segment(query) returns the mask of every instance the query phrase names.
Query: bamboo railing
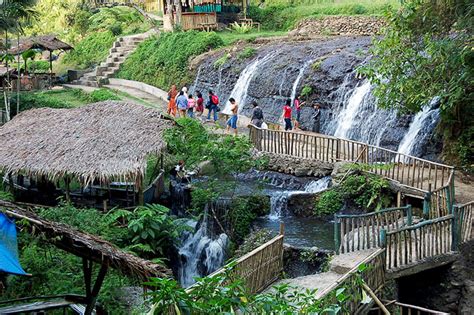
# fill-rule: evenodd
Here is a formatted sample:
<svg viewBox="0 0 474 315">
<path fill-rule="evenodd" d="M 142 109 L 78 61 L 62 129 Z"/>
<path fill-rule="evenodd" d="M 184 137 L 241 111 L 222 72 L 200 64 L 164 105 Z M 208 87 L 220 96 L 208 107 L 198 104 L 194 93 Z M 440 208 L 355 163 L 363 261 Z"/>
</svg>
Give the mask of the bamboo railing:
<svg viewBox="0 0 474 315">
<path fill-rule="evenodd" d="M 332 301 L 337 304 L 335 293 L 338 288 L 344 287 L 347 290 L 343 293 L 351 298 L 343 302 L 344 314 L 355 314 L 361 305 L 360 303 L 362 299 L 360 286 L 357 284 L 359 279 L 357 278 L 361 277 L 370 289 L 374 292 L 379 291 L 383 286 L 385 282 L 385 249 L 378 249 L 355 267 L 353 268 L 342 277 L 327 288 L 317 293 L 317 297 L 319 300 Z M 361 265 L 365 265 L 367 267 L 365 271 L 360 274 L 359 269 Z"/>
<path fill-rule="evenodd" d="M 368 172 L 376 174 L 397 182 L 401 185 L 430 195 L 424 199 L 431 201 L 426 207 L 432 208 L 429 212 L 429 218 L 442 216 L 451 213 L 454 197 L 454 167 L 411 156 L 387 149 L 355 141 L 314 133 L 303 133 L 264 129 L 262 129 L 250 124 L 250 139 L 258 151 L 295 156 L 302 158 L 315 159 L 325 162 L 334 162 L 341 161 L 365 163 L 369 165 Z"/>
<path fill-rule="evenodd" d="M 443 217 L 430 220 L 411 226 L 406 227 L 393 231 L 388 232 L 384 230 L 381 231 L 382 244 L 386 249 L 386 266 L 388 270 L 405 267 L 425 259 L 452 252 L 455 248 L 455 242 L 452 241 L 455 239 L 455 230 L 453 227 L 454 215 L 448 215 Z"/>
<path fill-rule="evenodd" d="M 232 271 L 232 278 L 243 280 L 245 286 L 249 293 L 257 293 L 262 291 L 279 278 L 283 270 L 283 243 L 284 235 L 280 234 L 271 240 L 236 260 L 234 268 Z M 211 277 L 222 273 L 226 271 L 222 268 L 209 275 Z"/>
<path fill-rule="evenodd" d="M 432 314 L 443 315 L 449 315 L 449 313 L 442 312 L 429 309 L 412 305 L 396 302 L 395 305 L 398 312 L 397 314 L 404 315 L 428 315 Z"/>
<path fill-rule="evenodd" d="M 474 206 L 474 201 L 469 202 L 469 203 L 457 206 L 454 206 L 454 210 L 453 212 L 455 220 L 456 238 L 455 240 L 457 244 L 461 244 L 465 242 L 470 240 L 472 235 L 472 231 Z"/>
<path fill-rule="evenodd" d="M 337 253 L 346 253 L 355 251 L 381 247 L 380 231 L 384 229 L 388 231 L 396 230 L 407 225 L 412 225 L 412 207 L 410 205 L 403 207 L 391 208 L 365 214 L 355 215 L 336 214 L 334 219 L 335 247 Z"/>
</svg>

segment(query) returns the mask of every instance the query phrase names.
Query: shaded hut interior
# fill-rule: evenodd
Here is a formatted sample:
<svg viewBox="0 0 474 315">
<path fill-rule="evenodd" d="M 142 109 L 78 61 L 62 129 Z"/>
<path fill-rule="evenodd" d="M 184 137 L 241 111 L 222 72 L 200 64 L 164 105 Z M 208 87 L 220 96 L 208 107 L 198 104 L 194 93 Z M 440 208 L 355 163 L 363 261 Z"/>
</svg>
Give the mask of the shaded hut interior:
<svg viewBox="0 0 474 315">
<path fill-rule="evenodd" d="M 77 205 L 104 208 L 116 206 L 131 207 L 155 201 L 164 189 L 164 176 L 161 154 L 165 146 L 162 133 L 171 126 L 172 122 L 162 117 L 159 111 L 136 104 L 119 101 L 106 101 L 72 109 L 56 109 L 46 108 L 34 109 L 20 113 L 0 128 L 0 141 L 3 145 L 0 149 L 0 171 L 3 175 L 3 181 L 15 194 L 16 200 L 29 203 L 48 205 L 56 205 L 60 196 Z"/>
</svg>

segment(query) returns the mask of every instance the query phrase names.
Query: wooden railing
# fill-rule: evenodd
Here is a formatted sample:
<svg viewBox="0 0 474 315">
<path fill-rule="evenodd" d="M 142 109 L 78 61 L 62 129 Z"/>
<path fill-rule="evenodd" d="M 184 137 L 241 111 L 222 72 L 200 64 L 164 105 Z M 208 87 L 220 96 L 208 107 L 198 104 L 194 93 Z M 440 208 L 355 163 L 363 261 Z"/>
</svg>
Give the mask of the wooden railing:
<svg viewBox="0 0 474 315">
<path fill-rule="evenodd" d="M 428 315 L 432 314 L 441 315 L 449 315 L 449 313 L 437 311 L 425 308 L 412 305 L 405 304 L 397 302 L 395 304 L 397 313 L 395 314 L 405 315 L 403 314 L 416 315 Z"/>
<path fill-rule="evenodd" d="M 355 141 L 314 133 L 307 133 L 289 132 L 277 130 L 263 129 L 250 125 L 250 138 L 256 149 L 265 152 L 289 155 L 302 158 L 315 159 L 326 162 L 333 162 L 342 161 L 366 163 L 370 166 L 368 170 L 370 172 L 398 182 L 401 185 L 417 190 L 421 193 L 428 193 L 430 202 L 427 206 L 431 208 L 429 218 L 438 217 L 451 213 L 454 197 L 454 167 L 403 154 L 387 149 Z"/>
<path fill-rule="evenodd" d="M 472 231 L 474 206 L 474 200 L 464 205 L 454 206 L 454 210 L 453 212 L 455 220 L 454 225 L 455 223 L 456 235 L 456 244 L 461 244 L 465 242 L 470 240 L 472 235 Z"/>
<path fill-rule="evenodd" d="M 388 232 L 384 230 L 381 231 L 382 244 L 386 249 L 386 266 L 388 270 L 404 267 L 418 262 L 422 260 L 440 255 L 449 253 L 454 250 L 453 238 L 455 238 L 454 234 L 453 225 L 454 215 L 449 215 L 443 217 L 423 222 L 415 225 L 402 228 L 398 230 Z"/>
<path fill-rule="evenodd" d="M 336 214 L 334 219 L 335 247 L 337 253 L 346 253 L 355 251 L 381 247 L 380 231 L 384 229 L 388 231 L 397 230 L 402 227 L 412 224 L 412 207 L 410 205 L 403 207 L 386 209 L 375 212 L 357 215 Z"/>
<path fill-rule="evenodd" d="M 241 279 L 243 280 L 245 286 L 249 293 L 257 293 L 265 289 L 280 277 L 283 270 L 283 243 L 284 235 L 280 234 L 271 240 L 236 260 L 235 265 L 232 271 L 232 278 Z M 209 275 L 211 277 L 223 273 L 226 271 L 222 268 Z"/>
<path fill-rule="evenodd" d="M 327 288 L 317 293 L 317 298 L 329 302 L 333 301 L 335 305 L 337 302 L 335 293 L 338 288 L 344 287 L 347 290 L 343 293 L 351 298 L 344 302 L 343 309 L 344 309 L 343 314 L 355 314 L 361 305 L 360 303 L 362 299 L 361 288 L 357 285 L 358 277 L 361 277 L 370 289 L 374 292 L 379 291 L 383 286 L 385 282 L 385 249 L 378 249 L 359 264 L 348 272 L 342 277 Z M 359 269 L 361 265 L 365 265 L 367 268 L 360 274 Z"/>
</svg>

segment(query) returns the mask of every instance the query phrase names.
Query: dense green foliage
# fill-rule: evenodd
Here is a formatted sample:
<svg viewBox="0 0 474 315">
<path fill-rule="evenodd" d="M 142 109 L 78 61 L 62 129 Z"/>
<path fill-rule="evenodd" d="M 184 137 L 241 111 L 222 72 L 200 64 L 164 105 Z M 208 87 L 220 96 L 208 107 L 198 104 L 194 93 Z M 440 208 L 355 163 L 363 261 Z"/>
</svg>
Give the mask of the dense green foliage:
<svg viewBox="0 0 474 315">
<path fill-rule="evenodd" d="M 231 270 L 236 264 L 232 262 L 225 267 L 225 273 L 213 276 L 199 279 L 189 292 L 180 287 L 176 281 L 171 279 L 153 279 L 148 285 L 155 290 L 150 294 L 151 300 L 154 304 L 153 314 L 164 314 L 171 308 L 178 314 L 275 314 L 349 314 L 346 302 L 352 299 L 364 300 L 365 294 L 361 288 L 363 281 L 360 274 L 368 271 L 366 265 L 360 265 L 358 275 L 351 287 L 356 293 L 350 296 L 346 294 L 348 287 L 342 286 L 333 291 L 323 299 L 317 300 L 316 295 L 316 290 L 303 290 L 284 284 L 274 286 L 270 292 L 255 294 L 249 294 L 244 287 L 243 281 L 234 277 Z"/>
<path fill-rule="evenodd" d="M 190 82 L 191 78 L 191 74 L 188 69 L 189 59 L 203 53 L 209 50 L 223 45 L 221 38 L 214 32 L 205 32 L 189 31 L 185 32 L 165 33 L 159 36 L 148 39 L 144 42 L 130 55 L 122 66 L 117 76 L 121 78 L 139 81 L 168 90 L 173 83 L 180 86 Z"/>
<path fill-rule="evenodd" d="M 101 32 L 94 32 L 86 37 L 76 45 L 74 50 L 66 54 L 62 60 L 65 64 L 74 65 L 81 69 L 85 69 L 97 64 L 106 59 L 111 48 L 115 40 L 115 35 L 110 31 L 103 31 Z"/>
<path fill-rule="evenodd" d="M 387 1 L 383 0 L 369 1 L 358 1 L 348 0 L 342 1 L 322 0 L 314 2 L 312 1 L 307 1 L 265 0 L 265 6 L 258 6 L 254 5 L 250 7 L 248 13 L 251 18 L 261 23 L 264 29 L 273 30 L 288 30 L 294 27 L 297 22 L 304 18 L 328 15 L 379 15 L 392 7 L 398 6 L 398 1 L 391 0 Z"/>
<path fill-rule="evenodd" d="M 235 250 L 233 258 L 237 258 L 240 257 L 250 252 L 255 249 L 271 240 L 274 236 L 270 230 L 264 229 L 259 229 L 247 235 L 244 239 L 241 245 Z"/>
<path fill-rule="evenodd" d="M 375 57 L 359 71 L 366 75 L 375 85 L 374 94 L 378 98 L 379 106 L 386 108 L 395 108 L 403 112 L 418 112 L 434 98 L 439 97 L 442 116 L 443 132 L 447 143 L 460 141 L 456 149 L 451 154 L 460 156 L 464 164 L 472 163 L 474 152 L 473 146 L 474 96 L 473 84 L 474 52 L 472 48 L 473 22 L 474 17 L 472 7 L 468 1 L 460 0 L 427 1 L 421 0 L 404 1 L 401 11 L 386 13 L 389 24 L 383 36 L 374 40 L 374 44 L 370 51 Z"/>
<path fill-rule="evenodd" d="M 392 198 L 389 188 L 389 182 L 385 179 L 377 175 L 362 173 L 356 173 L 346 177 L 343 182 L 339 185 L 322 193 L 318 198 L 315 207 L 315 215 L 319 216 L 330 215 L 335 213 L 345 207 L 359 209 L 367 212 L 376 211 L 390 206 Z"/>
<path fill-rule="evenodd" d="M 252 196 L 233 198 L 232 204 L 227 214 L 231 228 L 230 232 L 230 236 L 233 241 L 240 244 L 250 232 L 251 227 L 254 221 L 259 216 L 267 215 L 270 211 L 270 202 L 267 196 L 257 195 Z"/>
<path fill-rule="evenodd" d="M 132 251 L 143 257 L 150 259 L 163 256 L 178 243 L 181 233 L 189 228 L 185 223 L 186 219 L 177 219 L 169 214 L 170 210 L 163 206 L 157 204 L 155 205 L 148 205 L 136 208 L 134 211 L 118 210 L 114 211 L 108 215 L 108 224 L 120 224 L 117 222 L 125 222 L 128 232 L 127 249 Z"/>
</svg>

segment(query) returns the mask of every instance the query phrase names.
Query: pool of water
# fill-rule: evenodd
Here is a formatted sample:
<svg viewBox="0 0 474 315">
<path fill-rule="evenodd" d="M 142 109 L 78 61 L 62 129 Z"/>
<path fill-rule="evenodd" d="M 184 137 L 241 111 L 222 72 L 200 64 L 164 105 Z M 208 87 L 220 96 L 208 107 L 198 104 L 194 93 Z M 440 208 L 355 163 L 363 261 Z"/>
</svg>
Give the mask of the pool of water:
<svg viewBox="0 0 474 315">
<path fill-rule="evenodd" d="M 328 222 L 313 218 L 305 218 L 291 217 L 287 216 L 275 220 L 268 217 L 264 217 L 256 219 L 255 226 L 258 228 L 265 228 L 277 233 L 279 232 L 280 224 L 281 220 L 285 225 L 285 237 L 284 242 L 291 245 L 299 247 L 316 247 L 324 249 L 333 250 L 334 248 L 334 226 L 332 222 Z"/>
</svg>

